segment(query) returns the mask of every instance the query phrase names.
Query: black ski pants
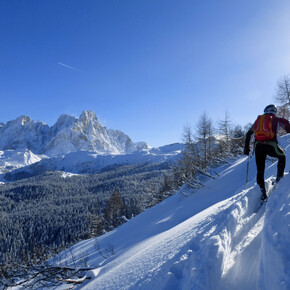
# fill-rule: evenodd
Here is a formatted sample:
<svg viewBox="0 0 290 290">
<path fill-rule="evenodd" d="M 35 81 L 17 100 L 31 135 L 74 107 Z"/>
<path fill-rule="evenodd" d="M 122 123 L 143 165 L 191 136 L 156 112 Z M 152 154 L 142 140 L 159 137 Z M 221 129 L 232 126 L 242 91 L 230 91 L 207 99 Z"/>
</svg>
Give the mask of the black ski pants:
<svg viewBox="0 0 290 290">
<path fill-rule="evenodd" d="M 277 177 L 283 177 L 286 161 L 285 152 L 280 148 L 276 142 L 271 141 L 269 142 L 257 142 L 255 147 L 255 151 L 257 170 L 257 184 L 262 188 L 266 187 L 265 186 L 264 182 L 264 178 L 265 164 L 267 155 L 269 156 L 278 158 L 277 173 Z"/>
</svg>

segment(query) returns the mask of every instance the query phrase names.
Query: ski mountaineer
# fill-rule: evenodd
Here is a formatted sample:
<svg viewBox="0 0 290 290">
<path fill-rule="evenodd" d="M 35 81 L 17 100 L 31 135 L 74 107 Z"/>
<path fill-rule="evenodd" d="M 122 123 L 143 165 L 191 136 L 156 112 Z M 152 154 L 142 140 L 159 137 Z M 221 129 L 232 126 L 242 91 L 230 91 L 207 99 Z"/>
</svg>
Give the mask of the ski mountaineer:
<svg viewBox="0 0 290 290">
<path fill-rule="evenodd" d="M 277 112 L 277 107 L 272 104 L 267 106 L 264 110 L 264 114 L 259 116 L 249 130 L 246 135 L 244 151 L 244 155 L 249 155 L 250 151 L 250 141 L 252 134 L 254 134 L 255 140 L 255 154 L 257 170 L 257 183 L 261 189 L 262 195 L 261 199 L 266 200 L 267 198 L 264 180 L 264 176 L 266 157 L 267 155 L 278 158 L 277 172 L 276 183 L 283 177 L 286 161 L 285 153 L 283 149 L 279 147 L 277 137 L 277 132 L 281 126 L 287 133 L 290 133 L 290 124 L 288 120 L 276 116 Z"/>
</svg>

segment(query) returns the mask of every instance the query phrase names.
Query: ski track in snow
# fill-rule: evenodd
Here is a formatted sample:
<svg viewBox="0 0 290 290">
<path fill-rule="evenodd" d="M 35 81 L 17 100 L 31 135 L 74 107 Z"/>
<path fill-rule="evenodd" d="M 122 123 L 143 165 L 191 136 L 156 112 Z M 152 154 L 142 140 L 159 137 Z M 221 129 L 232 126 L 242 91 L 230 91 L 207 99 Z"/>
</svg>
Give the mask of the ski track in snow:
<svg viewBox="0 0 290 290">
<path fill-rule="evenodd" d="M 103 262 L 94 248 L 94 240 L 83 241 L 72 248 L 76 257 L 87 256 L 90 265 L 97 269 L 87 274 L 93 278 L 76 289 L 164 289 L 168 290 L 183 289 L 289 289 L 290 260 L 289 241 L 289 203 L 290 195 L 289 188 L 290 174 L 285 176 L 280 182 L 266 204 L 259 207 L 260 201 L 260 191 L 255 182 L 256 171 L 254 157 L 250 162 L 249 188 L 245 190 L 245 181 L 246 158 L 244 157 L 222 172 L 220 177 L 216 180 L 207 181 L 205 188 L 193 193 L 187 188 L 188 197 L 178 193 L 126 223 L 117 229 L 97 239 L 101 245 L 114 244 L 116 255 Z M 265 175 L 269 189 L 276 174 L 277 163 L 267 163 L 267 169 Z M 63 254 L 62 263 L 70 260 Z M 288 146 L 286 149 L 288 161 L 290 157 Z M 285 169 L 289 171 L 289 166 Z"/>
</svg>

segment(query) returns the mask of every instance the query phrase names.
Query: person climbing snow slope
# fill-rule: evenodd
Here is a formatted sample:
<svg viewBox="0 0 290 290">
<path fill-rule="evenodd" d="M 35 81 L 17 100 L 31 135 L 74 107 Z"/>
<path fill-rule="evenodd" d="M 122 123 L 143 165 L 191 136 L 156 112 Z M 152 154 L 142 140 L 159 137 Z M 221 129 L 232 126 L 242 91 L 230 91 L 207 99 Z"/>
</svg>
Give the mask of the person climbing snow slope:
<svg viewBox="0 0 290 290">
<path fill-rule="evenodd" d="M 278 145 L 277 133 L 280 127 L 284 129 L 288 133 L 290 133 L 290 124 L 288 120 L 276 116 L 277 112 L 277 107 L 272 104 L 265 107 L 263 115 L 259 115 L 254 123 L 248 131 L 246 135 L 244 151 L 244 154 L 249 155 L 250 151 L 250 141 L 252 134 L 254 134 L 255 140 L 255 154 L 257 170 L 257 183 L 261 189 L 262 195 L 261 199 L 266 201 L 267 197 L 264 179 L 265 164 L 267 155 L 278 158 L 277 172 L 276 181 L 277 183 L 284 175 L 284 171 L 286 163 L 286 159 L 284 150 Z"/>
</svg>

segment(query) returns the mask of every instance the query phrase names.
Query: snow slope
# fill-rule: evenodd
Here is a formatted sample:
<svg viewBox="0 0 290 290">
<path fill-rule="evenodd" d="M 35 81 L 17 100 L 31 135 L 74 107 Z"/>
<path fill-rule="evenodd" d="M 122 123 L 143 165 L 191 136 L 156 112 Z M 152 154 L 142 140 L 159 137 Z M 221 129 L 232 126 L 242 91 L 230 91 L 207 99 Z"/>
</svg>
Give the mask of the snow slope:
<svg viewBox="0 0 290 290">
<path fill-rule="evenodd" d="M 43 157 L 35 154 L 29 150 L 27 149 L 23 151 L 8 150 L 4 151 L 0 150 L 0 174 L 3 173 L 35 163 L 40 161 Z"/>
<path fill-rule="evenodd" d="M 98 172 L 106 167 L 110 166 L 127 165 L 149 163 L 160 164 L 166 162 L 173 162 L 179 157 L 184 146 L 183 144 L 177 143 L 156 148 L 151 148 L 135 151 L 129 154 L 116 154 L 100 155 L 95 152 L 85 151 L 72 152 L 67 154 L 49 158 L 44 158 L 38 162 L 23 167 L 10 172 L 11 176 L 24 172 L 32 176 L 44 173 L 46 171 L 64 171 L 70 173 L 77 173 L 81 174 Z M 0 180 L 5 181 L 4 176 L 4 173 L 1 179 L 1 170 L 0 172 Z"/>
<path fill-rule="evenodd" d="M 181 191 L 154 207 L 146 211 L 115 230 L 98 238 L 98 245 L 103 253 L 113 246 L 115 254 L 104 260 L 97 250 L 96 240 L 92 239 L 80 242 L 56 259 L 53 263 L 79 265 L 86 259 L 88 266 L 95 269 L 86 274 L 92 278 L 80 285 L 78 289 L 268 289 L 290 289 L 289 265 L 290 257 L 289 242 L 290 238 L 289 229 L 290 174 L 287 174 L 273 190 L 271 182 L 276 174 L 276 163 L 268 161 L 265 176 L 268 188 L 273 191 L 269 199 L 267 203 L 260 207 L 260 193 L 255 181 L 256 171 L 254 157 L 250 161 L 248 189 L 245 189 L 246 157 L 242 157 L 226 169 L 222 171 L 217 179 L 207 181 L 204 188 L 195 192 L 187 188 L 181 190 L 188 194 L 187 198 Z M 282 139 L 288 160 L 290 159 L 290 136 L 288 135 Z M 70 252 L 74 253 L 73 262 L 70 256 Z M 290 171 L 289 162 L 285 171 Z"/>
</svg>

